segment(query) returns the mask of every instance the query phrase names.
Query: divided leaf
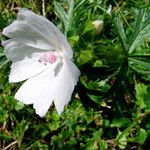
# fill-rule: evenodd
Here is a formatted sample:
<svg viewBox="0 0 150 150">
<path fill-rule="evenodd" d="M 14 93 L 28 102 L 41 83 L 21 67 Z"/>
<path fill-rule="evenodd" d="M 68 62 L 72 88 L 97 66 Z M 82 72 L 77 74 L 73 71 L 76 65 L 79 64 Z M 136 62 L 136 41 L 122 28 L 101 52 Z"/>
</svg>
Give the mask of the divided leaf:
<svg viewBox="0 0 150 150">
<path fill-rule="evenodd" d="M 67 15 L 64 9 L 61 5 L 59 5 L 61 4 L 56 1 L 54 1 L 55 10 L 61 21 L 62 22 L 64 23 L 65 29 L 68 21 Z"/>
<path fill-rule="evenodd" d="M 61 5 L 61 4 L 56 1 L 54 1 L 55 11 L 63 24 L 65 29 L 65 35 L 67 35 L 67 33 L 70 29 L 72 26 L 73 15 L 74 9 L 74 0 L 69 0 L 71 1 L 67 0 L 67 5 L 68 9 L 66 12 L 65 10 Z"/>
<path fill-rule="evenodd" d="M 144 9 L 140 9 L 138 15 L 138 16 L 135 23 L 134 30 L 129 40 L 129 54 L 132 54 L 137 46 L 143 42 L 146 38 L 150 37 L 150 12 L 148 8 L 146 10 L 146 8 Z"/>
</svg>

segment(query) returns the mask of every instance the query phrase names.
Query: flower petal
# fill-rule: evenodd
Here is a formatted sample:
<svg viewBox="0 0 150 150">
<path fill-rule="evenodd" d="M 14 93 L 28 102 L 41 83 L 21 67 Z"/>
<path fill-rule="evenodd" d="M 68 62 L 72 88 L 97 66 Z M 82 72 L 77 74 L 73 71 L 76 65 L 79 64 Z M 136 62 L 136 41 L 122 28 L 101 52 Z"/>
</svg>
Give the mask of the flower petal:
<svg viewBox="0 0 150 150">
<path fill-rule="evenodd" d="M 27 80 L 20 88 L 17 92 L 15 96 L 16 99 L 26 104 L 33 104 L 33 106 L 35 109 L 37 114 L 42 117 L 45 115 L 49 108 L 52 103 L 54 95 L 55 86 L 54 73 L 51 69 L 48 69 L 46 70 L 40 74 L 32 78 Z"/>
<path fill-rule="evenodd" d="M 45 115 L 53 100 L 54 100 L 55 106 L 58 113 L 59 114 L 61 114 L 63 110 L 65 105 L 71 100 L 71 96 L 74 89 L 74 87 L 77 83 L 77 80 L 80 74 L 80 73 L 76 66 L 71 62 L 67 62 L 71 60 L 64 60 L 63 65 L 58 74 L 55 75 L 55 71 L 49 68 L 44 71 L 38 75 L 32 78 L 27 80 L 20 88 L 17 92 L 15 96 L 16 99 L 26 104 L 32 104 L 35 109 L 37 114 L 42 117 Z"/>
<path fill-rule="evenodd" d="M 12 61 L 14 62 L 18 61 L 23 60 L 26 56 L 31 58 L 31 56 L 35 53 L 40 53 L 47 52 L 47 50 L 43 49 L 42 49 L 39 47 L 34 47 L 27 45 L 25 44 L 27 43 L 23 43 L 15 41 L 11 39 L 8 40 L 4 41 L 3 40 L 2 44 L 5 48 L 5 53 L 8 58 Z"/>
<path fill-rule="evenodd" d="M 61 114 L 63 110 L 65 105 L 67 105 L 70 100 L 71 100 L 71 96 L 75 86 L 77 83 L 80 73 L 80 72 L 76 66 L 75 67 L 74 63 L 69 60 L 65 59 L 63 63 L 63 65 L 59 73 L 57 78 L 56 79 L 56 84 L 55 82 L 57 89 L 55 89 L 56 93 L 55 91 L 55 96 L 54 101 L 56 109 L 59 115 L 60 114 Z"/>
<path fill-rule="evenodd" d="M 42 16 L 36 14 L 29 10 L 25 8 L 22 8 L 19 12 L 18 14 L 17 21 L 14 22 L 3 30 L 3 34 L 6 36 L 7 36 L 17 43 L 23 44 L 26 46 L 37 48 L 41 49 L 48 50 L 54 49 L 58 51 L 62 51 L 68 58 L 72 58 L 72 51 L 68 42 L 66 38 L 56 26 L 52 23 Z M 26 51 L 22 51 L 22 53 L 26 53 L 26 52 L 28 49 Z M 16 54 L 17 56 L 17 52 L 16 50 Z M 19 49 L 18 49 L 19 51 L 21 50 Z M 8 52 L 7 55 L 9 55 Z"/>
<path fill-rule="evenodd" d="M 13 83 L 22 81 L 30 78 L 40 73 L 45 70 L 48 66 L 43 65 L 41 64 L 37 61 L 33 59 L 27 58 L 23 59 L 25 60 L 19 61 L 12 63 L 11 68 L 10 74 L 9 77 L 9 82 Z"/>
</svg>

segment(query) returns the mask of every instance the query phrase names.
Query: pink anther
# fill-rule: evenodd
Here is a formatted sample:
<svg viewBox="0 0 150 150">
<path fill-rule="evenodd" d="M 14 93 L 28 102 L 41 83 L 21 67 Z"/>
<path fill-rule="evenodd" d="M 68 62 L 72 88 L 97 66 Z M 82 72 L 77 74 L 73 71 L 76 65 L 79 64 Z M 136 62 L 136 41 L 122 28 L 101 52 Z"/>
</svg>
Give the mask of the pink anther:
<svg viewBox="0 0 150 150">
<path fill-rule="evenodd" d="M 46 53 L 44 54 L 40 57 L 39 62 L 43 62 L 46 66 L 48 64 L 46 63 L 51 63 L 52 64 L 57 61 L 57 56 L 51 53 Z"/>
</svg>

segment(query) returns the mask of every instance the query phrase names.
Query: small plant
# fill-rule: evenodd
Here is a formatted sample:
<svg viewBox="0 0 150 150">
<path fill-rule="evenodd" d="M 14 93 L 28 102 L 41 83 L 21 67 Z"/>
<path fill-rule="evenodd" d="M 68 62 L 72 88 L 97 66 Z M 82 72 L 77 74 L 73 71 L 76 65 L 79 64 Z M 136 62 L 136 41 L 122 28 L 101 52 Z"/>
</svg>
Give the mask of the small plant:
<svg viewBox="0 0 150 150">
<path fill-rule="evenodd" d="M 8 83 L 8 79 L 11 62 L 5 57 L 4 48 L 0 46 L 0 128 L 0 148 L 5 150 L 10 149 L 34 149 L 48 150 L 51 149 L 57 150 L 68 149 L 94 150 L 133 149 L 144 150 L 149 149 L 150 131 L 150 56 L 150 8 L 147 1 L 134 0 L 130 1 L 120 1 L 118 2 L 106 0 L 64 0 L 44 1 L 30 0 L 26 1 L 18 0 L 14 0 L 13 3 L 11 1 L 0 3 L 0 10 L 2 13 L 0 24 L 0 32 L 15 19 L 18 8 L 26 7 L 37 13 L 45 15 L 48 18 L 63 32 L 68 39 L 74 52 L 73 60 L 80 70 L 81 74 L 80 79 L 76 87 L 71 101 L 65 108 L 61 116 L 58 115 L 53 105 L 44 117 L 40 118 L 35 112 L 32 106 L 26 106 L 14 99 L 14 96 L 21 84 L 12 84 Z M 7 40 L 1 33 L 0 37 L 1 41 Z M 95 22 L 99 22 L 99 26 L 95 26 Z"/>
</svg>

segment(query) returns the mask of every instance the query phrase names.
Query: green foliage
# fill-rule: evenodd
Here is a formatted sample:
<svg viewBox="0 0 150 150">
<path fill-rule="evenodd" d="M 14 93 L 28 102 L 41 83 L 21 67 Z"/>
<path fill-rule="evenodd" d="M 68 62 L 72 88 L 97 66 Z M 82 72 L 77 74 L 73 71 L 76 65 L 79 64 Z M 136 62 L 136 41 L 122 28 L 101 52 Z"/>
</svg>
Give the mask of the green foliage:
<svg viewBox="0 0 150 150">
<path fill-rule="evenodd" d="M 149 98 L 150 94 L 148 90 L 149 88 L 149 86 L 147 86 L 144 84 L 136 84 L 135 87 L 136 93 L 137 103 L 141 109 L 145 109 L 146 112 L 146 110 L 149 111 L 150 109 L 150 103 Z"/>
<path fill-rule="evenodd" d="M 115 17 L 114 18 L 113 22 L 114 20 L 114 24 L 118 33 L 120 40 L 124 50 L 127 51 L 128 51 L 128 46 L 127 39 L 123 26 L 123 24 L 119 15 L 118 15 Z"/>
<path fill-rule="evenodd" d="M 59 5 L 61 4 L 56 1 L 54 1 L 55 10 L 60 19 L 64 26 L 65 34 L 67 34 L 67 33 L 70 29 L 72 26 L 73 19 L 73 15 L 74 1 L 72 0 L 69 1 L 69 0 L 67 2 L 68 5 L 68 9 L 67 14 L 64 9 L 61 5 Z"/>
<path fill-rule="evenodd" d="M 125 135 L 122 135 L 122 134 L 119 130 L 117 137 L 118 142 L 118 146 L 121 150 L 126 148 L 127 144 L 127 139 Z M 119 138 L 121 135 L 123 136 L 120 138 Z"/>
<path fill-rule="evenodd" d="M 143 8 L 145 9 L 140 9 L 136 20 L 135 23 L 134 30 L 129 40 L 129 54 L 132 54 L 136 47 L 143 42 L 146 38 L 150 37 L 150 14 L 149 16 L 150 12 L 150 9 L 148 8 Z"/>
<path fill-rule="evenodd" d="M 7 0 L 9 1 L 0 0 L 0 41 L 6 38 L 1 35 L 2 29 L 12 22 L 15 19 L 17 10 L 21 7 L 26 7 L 40 14 L 44 15 L 56 24 L 64 33 L 68 38 L 74 52 L 74 61 L 80 69 L 81 73 L 80 79 L 76 88 L 71 102 L 65 109 L 61 116 L 57 114 L 55 108 L 52 106 L 46 116 L 42 118 L 36 115 L 31 105 L 27 106 L 15 100 L 14 95 L 21 84 L 12 84 L 8 83 L 8 79 L 11 63 L 6 58 L 3 47 L 0 45 L 0 137 L 0 149 L 20 149 L 33 150 L 37 149 L 42 150 L 57 149 L 55 150 L 79 149 L 88 150 L 139 149 L 149 149 L 150 131 L 150 78 L 150 13 L 150 9 L 148 1 L 133 0 L 119 1 L 118 5 L 115 1 L 105 0 L 56 0 L 52 1 L 48 0 L 44 0 L 40 1 L 36 0 Z M 104 23 L 102 31 L 97 34 L 96 31 L 97 30 L 93 23 L 96 20 L 102 20 Z M 107 9 L 112 7 L 111 12 Z"/>
<path fill-rule="evenodd" d="M 92 55 L 93 55 L 92 51 L 90 50 L 86 50 L 82 52 L 81 52 L 77 59 L 78 63 L 81 65 L 83 65 L 91 61 L 92 61 L 93 57 Z"/>
</svg>

